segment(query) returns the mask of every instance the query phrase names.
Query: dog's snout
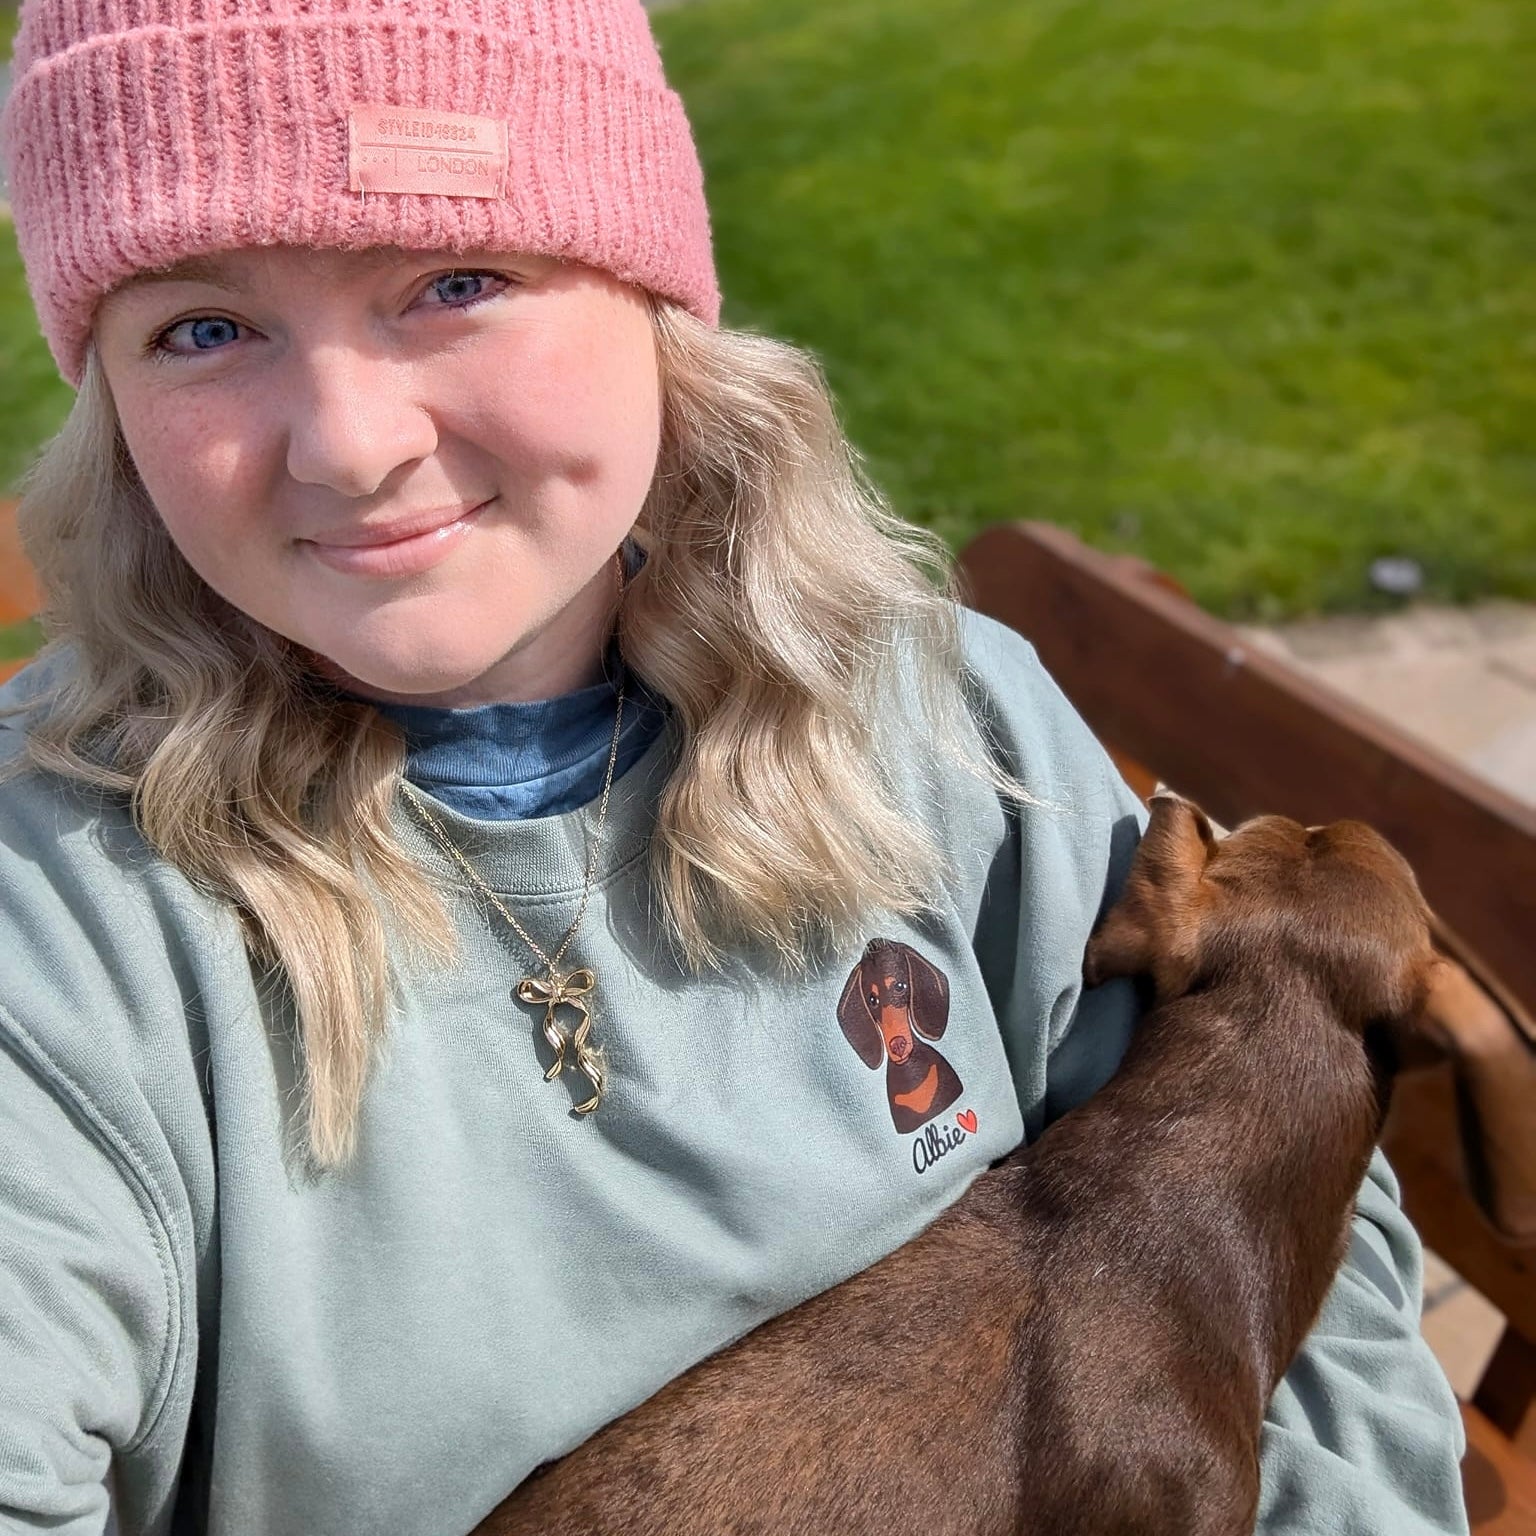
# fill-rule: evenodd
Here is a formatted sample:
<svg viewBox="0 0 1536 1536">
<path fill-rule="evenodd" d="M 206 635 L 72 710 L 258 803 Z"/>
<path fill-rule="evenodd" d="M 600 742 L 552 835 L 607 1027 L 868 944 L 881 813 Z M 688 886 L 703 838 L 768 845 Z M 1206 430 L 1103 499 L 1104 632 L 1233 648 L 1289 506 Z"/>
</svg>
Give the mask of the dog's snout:
<svg viewBox="0 0 1536 1536">
<path fill-rule="evenodd" d="M 902 1035 L 894 1035 L 889 1042 L 889 1052 L 892 1060 L 898 1063 L 905 1061 L 912 1051 L 912 1043 L 909 1037 Z"/>
</svg>

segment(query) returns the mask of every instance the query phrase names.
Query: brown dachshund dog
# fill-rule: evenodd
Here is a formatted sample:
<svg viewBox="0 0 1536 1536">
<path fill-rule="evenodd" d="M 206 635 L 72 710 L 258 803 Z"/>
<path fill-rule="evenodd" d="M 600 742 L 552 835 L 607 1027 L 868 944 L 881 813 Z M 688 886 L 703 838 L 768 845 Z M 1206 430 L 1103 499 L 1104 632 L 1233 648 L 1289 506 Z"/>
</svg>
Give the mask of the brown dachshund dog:
<svg viewBox="0 0 1536 1536">
<path fill-rule="evenodd" d="M 477 1529 L 476 1536 L 874 1536 L 913 1532 L 931 1536 L 1250 1536 L 1257 1516 L 1260 1421 L 1269 1397 L 1313 1322 L 1345 1250 L 1352 1207 L 1385 1112 L 1389 1066 L 1378 1046 L 1387 1030 L 1419 1015 L 1436 964 L 1425 908 L 1407 864 L 1370 829 L 1350 822 L 1312 830 L 1279 818 L 1259 818 L 1218 843 L 1201 813 L 1182 801 L 1159 799 L 1121 899 L 1088 945 L 1086 981 L 1133 973 L 1150 977 L 1156 998 L 1116 1075 L 1103 1090 L 983 1176 L 929 1229 L 872 1268 L 767 1324 L 692 1370 L 524 1484 Z"/>
<path fill-rule="evenodd" d="M 912 1132 L 947 1109 L 963 1092 L 961 1081 L 948 1061 L 920 1038 L 939 1039 L 947 1029 L 949 1005 L 948 978 L 908 945 L 882 939 L 871 940 L 846 984 L 837 1012 L 841 1030 L 855 1051 L 872 1071 L 887 1060 L 886 1088 L 893 1122 L 898 1133 Z"/>
</svg>

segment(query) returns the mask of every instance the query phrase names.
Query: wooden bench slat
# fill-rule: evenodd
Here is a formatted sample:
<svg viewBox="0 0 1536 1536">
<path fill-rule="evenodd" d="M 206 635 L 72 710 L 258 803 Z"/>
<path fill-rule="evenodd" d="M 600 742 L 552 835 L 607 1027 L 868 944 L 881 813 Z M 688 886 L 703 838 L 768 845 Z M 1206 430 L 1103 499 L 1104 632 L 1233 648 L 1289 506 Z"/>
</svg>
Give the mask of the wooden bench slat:
<svg viewBox="0 0 1536 1536">
<path fill-rule="evenodd" d="M 1474 1399 L 1476 1405 L 1522 1454 L 1536 1463 L 1536 1342 L 1514 1326 L 1505 1330 L 1477 1388 Z"/>
<path fill-rule="evenodd" d="M 1063 529 L 1020 522 L 991 528 L 970 543 L 960 560 L 976 606 L 1024 633 L 1095 732 L 1204 805 L 1219 820 L 1233 825 L 1260 811 L 1285 814 L 1310 824 L 1351 817 L 1374 825 L 1409 857 L 1431 904 L 1457 934 L 1475 936 L 1477 957 L 1532 1012 L 1536 1003 L 1536 812 L 1397 728 L 1243 641 L 1232 629 L 1146 577 L 1145 568 L 1096 553 Z"/>
<path fill-rule="evenodd" d="M 1404 1207 L 1426 1245 L 1452 1265 L 1462 1277 L 1499 1309 L 1520 1333 L 1536 1338 L 1536 1247 L 1513 1246 L 1499 1237 L 1481 1216 L 1465 1187 L 1460 1162 L 1454 1086 L 1448 1065 L 1401 1075 L 1395 1086 L 1392 1107 L 1381 1143 L 1402 1187 Z"/>
</svg>

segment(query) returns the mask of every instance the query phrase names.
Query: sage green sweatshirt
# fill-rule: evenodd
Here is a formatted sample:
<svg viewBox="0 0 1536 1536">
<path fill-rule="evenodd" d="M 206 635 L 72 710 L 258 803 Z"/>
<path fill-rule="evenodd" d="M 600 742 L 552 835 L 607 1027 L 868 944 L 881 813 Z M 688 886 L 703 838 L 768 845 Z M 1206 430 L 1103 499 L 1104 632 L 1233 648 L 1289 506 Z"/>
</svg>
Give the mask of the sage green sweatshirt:
<svg viewBox="0 0 1536 1536">
<path fill-rule="evenodd" d="M 592 968 L 612 1091 L 597 1115 L 573 1116 L 580 1080 L 545 1083 L 539 1011 L 512 998 L 528 956 L 466 889 L 454 910 L 464 955 L 451 969 L 404 973 L 388 1040 L 365 1097 L 357 1157 L 344 1171 L 314 1177 L 298 1157 L 292 1016 L 282 988 L 256 985 L 233 916 L 146 848 L 122 806 L 29 772 L 0 789 L 0 1529 L 97 1536 L 107 1524 L 109 1471 L 122 1533 L 205 1531 L 217 1536 L 461 1536 L 523 1478 L 745 1331 L 869 1265 L 926 1227 L 987 1166 L 1092 1092 L 1113 1071 L 1135 1020 L 1126 983 L 1084 993 L 1079 969 L 1089 929 L 1122 878 L 1142 824 L 1139 807 L 1023 642 L 989 621 L 966 621 L 978 716 L 1038 802 L 1015 811 L 964 769 L 908 776 L 909 803 L 956 855 L 957 876 L 929 920 L 874 920 L 859 941 L 794 983 L 749 965 L 702 981 L 681 972 L 656 934 L 646 883 L 646 839 L 673 748 L 664 735 L 614 788 L 599 875 L 571 963 Z M 1267 1415 L 1261 1529 L 1268 1536 L 1413 1536 L 1466 1531 L 1457 1471 L 1462 1435 L 1451 1391 L 1419 1336 L 1420 1249 L 1379 1158 L 1361 1192 L 1347 1264 Z M 439 818 L 534 935 L 554 940 L 575 916 L 594 808 L 523 822 L 476 822 L 437 806 Z M 861 1052 L 839 1024 L 839 1002 L 870 938 L 903 946 L 948 985 L 943 1020 L 929 986 L 921 1075 Z M 428 862 L 443 859 L 403 807 L 401 835 Z M 35 693 L 43 663 L 0 692 L 8 704 Z M 25 716 L 0 725 L 0 759 L 16 754 Z"/>
</svg>

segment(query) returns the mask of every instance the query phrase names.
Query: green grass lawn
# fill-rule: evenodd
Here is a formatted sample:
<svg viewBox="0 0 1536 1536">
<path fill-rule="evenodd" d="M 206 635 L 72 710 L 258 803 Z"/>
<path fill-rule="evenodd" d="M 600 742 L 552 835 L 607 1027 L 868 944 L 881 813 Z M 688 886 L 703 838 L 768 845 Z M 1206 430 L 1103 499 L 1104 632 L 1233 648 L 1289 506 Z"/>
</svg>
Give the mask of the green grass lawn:
<svg viewBox="0 0 1536 1536">
<path fill-rule="evenodd" d="M 40 338 L 10 220 L 0 220 L 0 483 L 10 487 L 40 445 L 60 427 L 72 399 L 72 391 L 59 376 L 45 343 Z"/>
<path fill-rule="evenodd" d="M 1271 0 L 1243 7 L 1226 0 L 700 0 L 655 16 L 670 76 L 687 101 L 705 162 L 729 321 L 807 342 L 823 357 L 851 433 L 902 511 L 960 542 L 987 522 L 1021 515 L 1058 520 L 1104 546 L 1138 551 L 1179 575 L 1209 607 L 1243 617 L 1373 605 L 1365 568 L 1380 553 L 1416 556 L 1434 597 L 1536 596 L 1536 11 L 1523 0 Z"/>
<path fill-rule="evenodd" d="M 852 435 L 902 512 L 961 542 L 985 523 L 1016 516 L 1052 518 L 1106 547 L 1138 551 L 1177 574 L 1209 608 L 1243 618 L 1375 605 L 1365 569 L 1381 553 L 1417 557 L 1435 598 L 1536 597 L 1536 13 L 1529 0 L 1102 0 L 697 0 L 654 16 L 670 75 L 687 100 L 705 161 L 729 321 L 804 341 L 823 357 Z M 0 232 L 0 479 L 11 479 L 68 405 L 31 321 L 8 228 Z"/>
</svg>

